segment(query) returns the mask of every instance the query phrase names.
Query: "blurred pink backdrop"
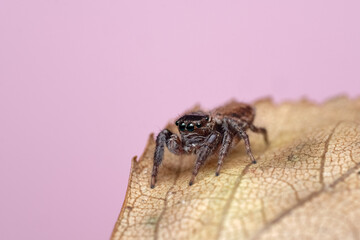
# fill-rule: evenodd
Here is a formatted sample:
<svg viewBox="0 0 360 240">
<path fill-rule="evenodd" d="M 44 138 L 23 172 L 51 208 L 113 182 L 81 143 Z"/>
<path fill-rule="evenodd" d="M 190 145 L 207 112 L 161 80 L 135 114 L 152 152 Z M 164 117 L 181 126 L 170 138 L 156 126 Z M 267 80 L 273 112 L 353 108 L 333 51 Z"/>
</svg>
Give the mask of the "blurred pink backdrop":
<svg viewBox="0 0 360 240">
<path fill-rule="evenodd" d="M 344 93 L 352 97 L 358 96 L 360 87 L 360 1 L 354 1 L 179 1 L 118 1 L 111 0 L 81 1 L 1 0 L 0 7 L 0 187 L 1 194 L 0 215 L 0 239 L 108 239 L 120 211 L 126 190 L 131 158 L 135 155 L 141 155 L 150 132 L 158 132 L 168 121 L 198 102 L 208 109 L 233 98 L 243 101 L 252 101 L 264 96 L 272 96 L 276 101 L 295 100 L 304 97 L 320 102 L 333 95 Z"/>
</svg>

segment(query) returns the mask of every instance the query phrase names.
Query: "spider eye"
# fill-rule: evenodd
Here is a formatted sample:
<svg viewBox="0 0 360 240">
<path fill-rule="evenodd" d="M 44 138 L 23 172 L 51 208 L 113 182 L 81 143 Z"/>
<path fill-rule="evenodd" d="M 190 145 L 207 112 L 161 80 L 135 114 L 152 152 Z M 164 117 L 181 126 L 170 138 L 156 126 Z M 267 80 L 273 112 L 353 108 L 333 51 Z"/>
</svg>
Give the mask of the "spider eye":
<svg viewBox="0 0 360 240">
<path fill-rule="evenodd" d="M 209 121 L 209 116 L 206 116 L 205 120 L 208 121 Z"/>
<path fill-rule="evenodd" d="M 187 130 L 191 132 L 192 131 L 194 130 L 194 124 L 193 123 L 189 123 L 186 128 Z"/>
<path fill-rule="evenodd" d="M 179 121 L 177 121 L 175 123 L 177 127 L 179 125 Z"/>
<path fill-rule="evenodd" d="M 181 124 L 180 122 L 179 129 L 180 131 L 184 131 L 186 126 L 186 125 L 183 121 Z"/>
<path fill-rule="evenodd" d="M 201 123 L 196 123 L 196 127 L 199 128 L 201 127 Z"/>
</svg>

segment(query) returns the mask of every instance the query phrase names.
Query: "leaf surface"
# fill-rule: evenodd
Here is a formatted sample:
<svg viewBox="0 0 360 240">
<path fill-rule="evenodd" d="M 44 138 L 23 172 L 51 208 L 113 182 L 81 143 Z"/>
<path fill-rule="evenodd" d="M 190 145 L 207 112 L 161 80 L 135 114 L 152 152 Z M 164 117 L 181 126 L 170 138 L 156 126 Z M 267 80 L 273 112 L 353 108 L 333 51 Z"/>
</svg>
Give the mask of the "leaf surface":
<svg viewBox="0 0 360 240">
<path fill-rule="evenodd" d="M 176 156 L 166 151 L 163 164 L 159 172 L 157 184 L 154 189 L 149 188 L 155 142 L 152 135 L 142 156 L 138 161 L 133 159 L 128 188 L 122 210 L 113 230 L 112 239 L 297 239 L 360 239 L 360 147 L 360 99 L 351 100 L 345 97 L 338 97 L 318 105 L 304 100 L 299 102 L 287 102 L 277 105 L 266 99 L 255 102 L 257 113 L 254 125 L 267 127 L 270 143 L 268 147 L 264 144 L 262 136 L 248 131 L 253 152 L 258 164 L 251 164 L 241 141 L 225 160 L 220 176 L 216 177 L 215 173 L 217 161 L 216 157 L 210 160 L 201 168 L 194 185 L 190 187 L 188 183 L 195 157 Z"/>
</svg>

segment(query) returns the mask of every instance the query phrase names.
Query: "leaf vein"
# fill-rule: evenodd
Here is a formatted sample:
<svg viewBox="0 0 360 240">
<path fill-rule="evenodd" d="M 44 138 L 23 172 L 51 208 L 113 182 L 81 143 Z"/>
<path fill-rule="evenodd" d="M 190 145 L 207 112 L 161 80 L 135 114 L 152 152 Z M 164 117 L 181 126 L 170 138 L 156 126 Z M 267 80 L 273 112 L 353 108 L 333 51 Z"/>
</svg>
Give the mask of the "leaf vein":
<svg viewBox="0 0 360 240">
<path fill-rule="evenodd" d="M 236 191 L 242 180 L 244 176 L 252 164 L 252 163 L 247 164 L 241 173 L 237 178 L 235 182 L 234 186 L 231 191 L 230 195 L 223 209 L 223 213 L 222 211 L 220 222 L 218 226 L 216 237 L 216 239 L 220 239 L 222 229 L 226 218 L 229 211 L 230 207 L 235 195 Z"/>
</svg>

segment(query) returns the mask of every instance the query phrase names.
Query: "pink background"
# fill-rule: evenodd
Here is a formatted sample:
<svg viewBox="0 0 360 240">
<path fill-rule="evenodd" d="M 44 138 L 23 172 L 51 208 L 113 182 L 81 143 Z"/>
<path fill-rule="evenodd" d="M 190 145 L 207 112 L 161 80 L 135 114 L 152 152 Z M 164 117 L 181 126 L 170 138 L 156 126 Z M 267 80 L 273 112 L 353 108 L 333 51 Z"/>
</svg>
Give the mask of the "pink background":
<svg viewBox="0 0 360 240">
<path fill-rule="evenodd" d="M 208 108 L 216 106 L 233 97 L 243 101 L 252 101 L 263 96 L 271 96 L 277 101 L 288 99 L 296 100 L 304 96 L 319 102 L 335 94 L 345 93 L 352 97 L 358 96 L 360 87 L 360 1 L 354 1 L 189 1 L 139 1 L 101 0 L 91 1 L 69 0 L 60 1 L 50 0 L 2 0 L 0 4 L 0 187 L 1 194 L 0 215 L 0 239 L 108 239 L 118 215 L 124 198 L 132 155 L 141 155 L 150 132 L 158 132 L 168 120 L 175 117 L 185 109 L 199 103 Z"/>
</svg>

